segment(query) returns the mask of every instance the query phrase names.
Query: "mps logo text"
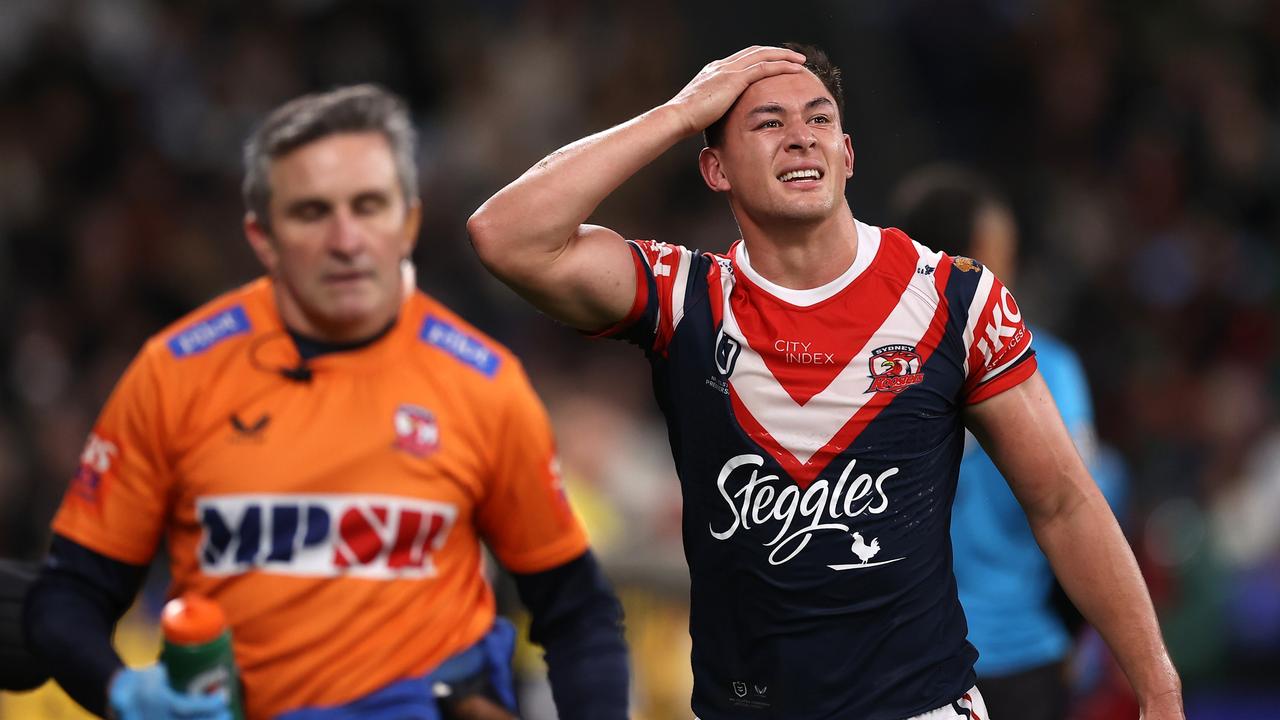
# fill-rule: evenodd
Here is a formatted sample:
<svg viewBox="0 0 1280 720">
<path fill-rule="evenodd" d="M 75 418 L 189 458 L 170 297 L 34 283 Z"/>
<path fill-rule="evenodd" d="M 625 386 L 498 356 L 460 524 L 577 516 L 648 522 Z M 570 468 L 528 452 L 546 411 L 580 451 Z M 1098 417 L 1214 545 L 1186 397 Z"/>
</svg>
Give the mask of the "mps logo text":
<svg viewBox="0 0 1280 720">
<path fill-rule="evenodd" d="M 328 494 L 248 495 L 207 496 L 196 501 L 197 518 L 203 529 L 198 555 L 202 573 L 217 576 L 235 575 L 255 570 L 284 575 L 319 577 L 345 576 L 378 579 L 433 577 L 437 572 L 432 557 L 444 544 L 459 512 L 453 504 L 397 496 Z"/>
</svg>

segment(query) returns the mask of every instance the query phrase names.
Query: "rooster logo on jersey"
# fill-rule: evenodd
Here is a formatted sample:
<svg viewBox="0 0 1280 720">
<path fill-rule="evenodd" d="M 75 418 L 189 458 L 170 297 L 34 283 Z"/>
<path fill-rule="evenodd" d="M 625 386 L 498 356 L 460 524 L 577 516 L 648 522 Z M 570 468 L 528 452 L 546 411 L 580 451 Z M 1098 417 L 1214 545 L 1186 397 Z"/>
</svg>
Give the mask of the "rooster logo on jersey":
<svg viewBox="0 0 1280 720">
<path fill-rule="evenodd" d="M 416 405 L 408 404 L 400 404 L 393 418 L 393 423 L 396 435 L 394 447 L 417 457 L 424 457 L 435 451 L 439 447 L 440 435 L 439 427 L 433 413 Z"/>
<path fill-rule="evenodd" d="M 898 394 L 910 386 L 923 381 L 923 374 L 920 370 L 921 360 L 914 347 L 906 345 L 888 345 L 874 350 L 869 360 L 869 365 L 872 381 L 866 392 L 889 392 Z"/>
</svg>

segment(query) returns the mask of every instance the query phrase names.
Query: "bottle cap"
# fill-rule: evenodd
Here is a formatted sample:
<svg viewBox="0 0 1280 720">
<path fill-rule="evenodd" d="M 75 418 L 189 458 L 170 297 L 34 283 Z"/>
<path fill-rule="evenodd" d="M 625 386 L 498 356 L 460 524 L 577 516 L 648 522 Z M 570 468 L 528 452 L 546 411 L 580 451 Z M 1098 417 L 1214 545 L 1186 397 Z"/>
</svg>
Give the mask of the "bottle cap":
<svg viewBox="0 0 1280 720">
<path fill-rule="evenodd" d="M 226 628 L 225 615 L 217 603 L 200 595 L 192 593 L 186 593 L 167 602 L 161 612 L 161 625 L 164 636 L 170 641 L 178 644 L 189 645 L 209 642 L 220 636 Z"/>
</svg>

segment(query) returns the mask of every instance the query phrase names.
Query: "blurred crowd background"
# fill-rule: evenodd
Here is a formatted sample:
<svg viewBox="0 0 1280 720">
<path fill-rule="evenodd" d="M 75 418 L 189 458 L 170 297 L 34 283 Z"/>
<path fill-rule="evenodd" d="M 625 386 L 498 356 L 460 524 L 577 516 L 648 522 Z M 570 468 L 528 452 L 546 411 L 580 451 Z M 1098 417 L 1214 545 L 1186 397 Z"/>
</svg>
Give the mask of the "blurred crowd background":
<svg viewBox="0 0 1280 720">
<path fill-rule="evenodd" d="M 119 374 L 147 336 L 190 309 L 260 272 L 241 233 L 240 144 L 263 113 L 293 95 L 352 82 L 377 81 L 409 98 L 420 130 L 425 224 L 415 257 L 422 286 L 522 355 L 555 420 L 572 496 L 627 605 L 637 679 L 636 718 L 688 718 L 687 578 L 679 543 L 679 491 L 642 356 L 628 346 L 586 339 L 539 316 L 484 272 L 469 249 L 464 221 L 484 199 L 553 149 L 666 101 L 704 64 L 747 45 L 794 40 L 819 44 L 842 66 L 856 163 L 848 194 L 855 216 L 885 225 L 892 188 L 913 169 L 944 160 L 984 173 L 1009 195 L 1022 228 L 1022 263 L 1015 287 L 1027 318 L 1066 339 L 1080 354 L 1093 387 L 1100 439 L 1117 450 L 1129 484 L 1122 520 L 1148 578 L 1195 719 L 1280 717 L 1280 164 L 1280 3 L 1276 0 L 894 0 L 592 3 L 585 0 L 472 0 L 465 2 L 6 0 L 0 4 L 0 349 L 0 556 L 36 559 L 92 421 Z M 625 234 L 720 251 L 738 236 L 725 201 L 704 188 L 694 165 L 700 143 L 690 139 L 646 169 L 601 207 L 595 219 Z M 1107 718 L 1123 694 L 1113 668 L 1086 634 L 1077 664 L 1077 717 Z M 0 697 L 4 717 L 74 717 L 62 704 L 42 695 Z M 530 718 L 552 717 L 530 652 L 526 704 Z M 143 634 L 163 587 L 162 577 L 138 613 Z"/>
</svg>

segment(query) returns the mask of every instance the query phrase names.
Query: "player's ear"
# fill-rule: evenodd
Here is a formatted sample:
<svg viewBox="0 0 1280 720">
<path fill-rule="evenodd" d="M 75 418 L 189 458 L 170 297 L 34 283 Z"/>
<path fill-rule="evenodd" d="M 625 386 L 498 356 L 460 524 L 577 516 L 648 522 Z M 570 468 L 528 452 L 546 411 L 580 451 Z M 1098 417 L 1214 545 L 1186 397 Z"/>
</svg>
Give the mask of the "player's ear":
<svg viewBox="0 0 1280 720">
<path fill-rule="evenodd" d="M 843 139 L 844 139 L 845 169 L 845 179 L 852 178 L 855 157 L 851 143 L 851 139 L 848 134 L 844 134 Z"/>
<path fill-rule="evenodd" d="M 272 239 L 268 232 L 262 225 L 254 212 L 247 212 L 244 218 L 244 228 L 246 237 L 253 251 L 269 274 L 273 275 L 278 264 L 279 256 L 276 250 Z"/>
<path fill-rule="evenodd" d="M 731 188 L 730 182 L 724 172 L 719 148 L 704 147 L 699 156 L 699 168 L 704 181 L 711 190 L 718 192 L 728 192 Z"/>
<path fill-rule="evenodd" d="M 420 229 L 422 214 L 422 202 L 415 197 L 406 208 L 406 218 L 402 231 L 405 235 L 402 239 L 402 257 L 410 256 L 417 243 Z"/>
</svg>

